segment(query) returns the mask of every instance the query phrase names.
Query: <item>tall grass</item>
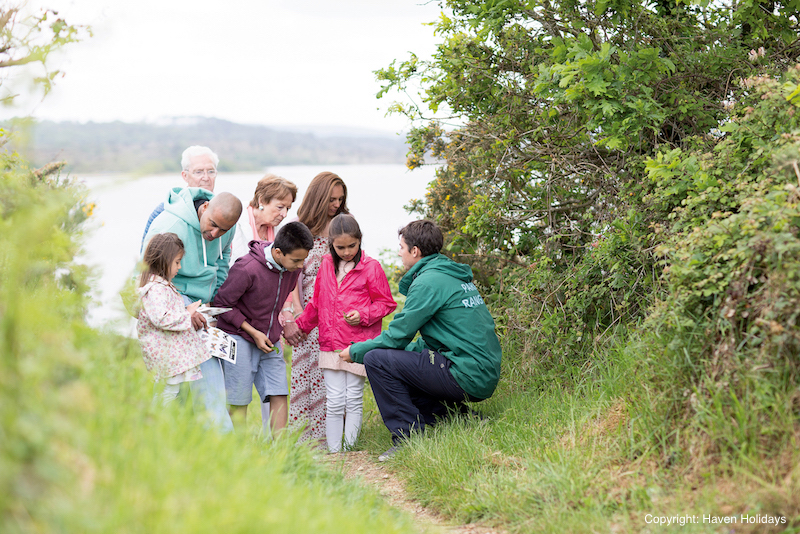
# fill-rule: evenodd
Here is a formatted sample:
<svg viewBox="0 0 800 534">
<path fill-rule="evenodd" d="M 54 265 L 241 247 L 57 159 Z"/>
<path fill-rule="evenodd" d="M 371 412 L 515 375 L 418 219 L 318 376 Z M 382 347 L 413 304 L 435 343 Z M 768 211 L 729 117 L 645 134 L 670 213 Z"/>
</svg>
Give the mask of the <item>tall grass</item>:
<svg viewBox="0 0 800 534">
<path fill-rule="evenodd" d="M 762 524 L 737 524 L 736 532 L 798 531 L 800 507 L 800 455 L 794 441 L 780 444 L 777 457 L 744 453 L 741 426 L 753 424 L 751 410 L 758 401 L 760 409 L 774 408 L 773 420 L 785 427 L 796 423 L 796 412 L 764 401 L 765 391 L 754 390 L 749 405 L 742 404 L 740 421 L 725 420 L 710 403 L 704 426 L 676 427 L 664 412 L 663 391 L 654 388 L 653 365 L 661 360 L 658 346 L 648 334 L 635 334 L 619 329 L 590 355 L 590 364 L 575 367 L 555 366 L 550 362 L 523 371 L 512 339 L 504 339 L 508 368 L 514 370 L 514 379 L 503 379 L 493 398 L 475 405 L 489 420 L 455 419 L 414 437 L 389 466 L 399 476 L 404 477 L 414 496 L 459 522 L 477 521 L 504 528 L 509 532 L 731 532 L 729 527 L 702 521 L 703 514 L 715 517 L 746 514 L 767 514 L 788 519 L 780 528 Z M 708 431 L 736 443 L 741 454 L 715 457 L 697 448 L 709 443 Z M 390 440 L 379 419 L 367 423 L 363 446 L 377 454 Z M 652 517 L 697 516 L 699 523 L 665 526 L 651 523 Z"/>
</svg>

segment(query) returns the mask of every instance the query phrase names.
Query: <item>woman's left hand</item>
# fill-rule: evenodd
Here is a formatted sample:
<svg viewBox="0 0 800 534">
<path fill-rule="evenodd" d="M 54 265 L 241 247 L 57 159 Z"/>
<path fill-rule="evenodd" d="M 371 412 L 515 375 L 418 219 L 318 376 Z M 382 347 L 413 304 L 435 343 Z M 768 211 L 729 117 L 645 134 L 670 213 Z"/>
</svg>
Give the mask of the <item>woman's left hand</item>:
<svg viewBox="0 0 800 534">
<path fill-rule="evenodd" d="M 285 339 L 293 346 L 295 346 L 302 342 L 306 340 L 307 336 L 295 323 L 294 320 L 286 323 L 283 334 Z"/>
<path fill-rule="evenodd" d="M 351 311 L 345 314 L 344 317 L 345 321 L 350 325 L 355 326 L 360 323 L 360 316 L 359 312 L 355 310 L 351 310 Z"/>
</svg>

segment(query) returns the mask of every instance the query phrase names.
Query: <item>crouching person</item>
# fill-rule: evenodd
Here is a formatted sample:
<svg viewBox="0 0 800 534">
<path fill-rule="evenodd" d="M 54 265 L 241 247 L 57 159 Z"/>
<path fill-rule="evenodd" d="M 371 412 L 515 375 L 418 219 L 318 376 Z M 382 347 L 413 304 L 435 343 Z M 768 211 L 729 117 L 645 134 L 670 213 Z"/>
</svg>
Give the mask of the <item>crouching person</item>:
<svg viewBox="0 0 800 534">
<path fill-rule="evenodd" d="M 396 314 L 386 331 L 375 339 L 351 345 L 339 355 L 343 360 L 363 363 L 384 423 L 392 434 L 393 446 L 378 458 L 382 461 L 389 459 L 412 432 L 420 431 L 455 413 L 468 413 L 465 401 L 482 401 L 492 395 L 500 378 L 501 350 L 493 319 L 474 284 L 471 268 L 453 261 L 439 253 L 443 245 L 443 233 L 432 221 L 413 221 L 400 230 L 400 257 L 407 272 L 399 283 L 399 290 L 407 297 L 402 312 Z M 421 337 L 415 342 L 410 343 L 418 331 Z"/>
</svg>

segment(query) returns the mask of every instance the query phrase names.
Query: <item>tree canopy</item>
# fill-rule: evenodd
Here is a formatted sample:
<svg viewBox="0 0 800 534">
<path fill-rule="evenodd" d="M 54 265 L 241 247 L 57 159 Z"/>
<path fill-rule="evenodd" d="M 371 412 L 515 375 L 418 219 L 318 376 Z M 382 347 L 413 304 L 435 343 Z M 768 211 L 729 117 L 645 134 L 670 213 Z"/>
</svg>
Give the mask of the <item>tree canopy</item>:
<svg viewBox="0 0 800 534">
<path fill-rule="evenodd" d="M 471 262 L 483 257 L 510 259 L 546 247 L 552 259 L 569 257 L 592 241 L 638 200 L 647 159 L 660 151 L 716 142 L 741 92 L 737 82 L 752 75 L 775 75 L 792 66 L 799 56 L 798 21 L 800 1 L 688 2 L 661 0 L 655 2 L 547 0 L 447 0 L 435 30 L 442 39 L 432 60 L 424 63 L 415 56 L 376 72 L 384 86 L 380 95 L 394 89 L 405 91 L 417 83 L 423 88 L 421 107 L 401 102 L 392 107 L 418 121 L 410 137 L 409 168 L 425 163 L 426 156 L 445 160 L 427 198 L 412 207 L 438 220 L 450 234 L 452 250 L 470 255 Z M 428 112 L 447 111 L 462 125 L 448 130 L 442 120 L 425 121 Z"/>
</svg>

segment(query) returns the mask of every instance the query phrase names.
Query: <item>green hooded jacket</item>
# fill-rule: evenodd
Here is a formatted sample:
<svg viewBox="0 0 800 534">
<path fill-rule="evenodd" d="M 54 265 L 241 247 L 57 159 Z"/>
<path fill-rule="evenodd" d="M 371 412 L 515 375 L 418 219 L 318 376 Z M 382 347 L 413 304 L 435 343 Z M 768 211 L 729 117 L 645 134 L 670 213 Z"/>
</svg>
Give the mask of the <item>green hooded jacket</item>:
<svg viewBox="0 0 800 534">
<path fill-rule="evenodd" d="M 502 354 L 493 319 L 473 282 L 471 267 L 453 261 L 440 253 L 422 258 L 408 271 L 399 284 L 400 293 L 407 296 L 402 312 L 396 314 L 385 332 L 374 339 L 352 345 L 350 351 L 353 361 L 363 363 L 364 354 L 375 348 L 401 349 L 411 351 L 436 350 L 452 362 L 450 370 L 455 380 L 465 392 L 480 399 L 491 397 L 499 380 Z M 410 343 L 418 331 L 421 336 L 416 342 Z"/>
<path fill-rule="evenodd" d="M 172 281 L 181 294 L 188 296 L 194 301 L 201 300 L 205 303 L 211 302 L 217 291 L 228 275 L 232 241 L 235 233 L 235 228 L 213 241 L 205 241 L 200 231 L 200 222 L 193 202 L 198 199 L 209 200 L 215 195 L 204 189 L 191 187 L 181 188 L 176 187 L 171 190 L 164 204 L 164 211 L 154 219 L 144 239 L 145 247 L 154 234 L 170 232 L 177 234 L 184 244 L 185 252 L 179 272 Z"/>
</svg>

